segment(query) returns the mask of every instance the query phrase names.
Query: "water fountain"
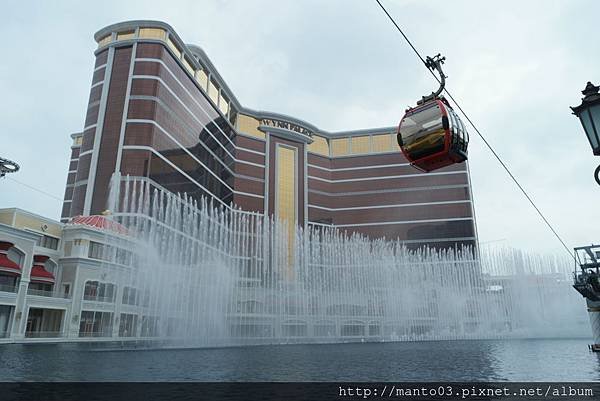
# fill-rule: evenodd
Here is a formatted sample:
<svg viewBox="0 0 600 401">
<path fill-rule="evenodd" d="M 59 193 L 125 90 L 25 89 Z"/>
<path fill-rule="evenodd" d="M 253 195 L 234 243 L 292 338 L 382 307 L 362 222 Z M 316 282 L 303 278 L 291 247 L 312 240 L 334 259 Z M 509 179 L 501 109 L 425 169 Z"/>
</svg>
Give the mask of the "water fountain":
<svg viewBox="0 0 600 401">
<path fill-rule="evenodd" d="M 568 259 L 533 256 L 509 249 L 477 250 L 466 248 L 437 251 L 426 248 L 410 252 L 399 242 L 369 239 L 359 235 L 348 235 L 333 228 L 297 228 L 291 237 L 286 222 L 273 220 L 259 214 L 227 209 L 155 188 L 148 181 L 116 176 L 113 182 L 109 205 L 113 217 L 129 229 L 127 238 L 107 237 L 106 259 L 121 263 L 123 267 L 105 266 L 111 281 L 132 288 L 135 300 L 132 307 L 142 318 L 135 329 L 140 336 L 159 339 L 164 345 L 205 346 L 309 342 L 444 340 L 455 339 L 545 337 L 588 334 L 583 302 L 570 287 L 572 266 Z"/>
</svg>

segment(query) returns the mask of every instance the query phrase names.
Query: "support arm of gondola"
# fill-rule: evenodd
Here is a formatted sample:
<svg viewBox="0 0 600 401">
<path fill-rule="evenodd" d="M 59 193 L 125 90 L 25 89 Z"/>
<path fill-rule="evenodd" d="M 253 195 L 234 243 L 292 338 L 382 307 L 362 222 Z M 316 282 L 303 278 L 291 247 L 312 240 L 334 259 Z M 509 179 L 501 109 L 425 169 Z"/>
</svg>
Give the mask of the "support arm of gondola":
<svg viewBox="0 0 600 401">
<path fill-rule="evenodd" d="M 432 92 L 430 95 L 422 97 L 421 101 L 418 102 L 418 104 L 422 104 L 430 100 L 438 98 L 440 94 L 441 94 L 445 87 L 445 80 L 446 76 L 442 69 L 442 65 L 445 61 L 445 57 L 442 57 L 439 53 L 433 57 L 427 57 L 425 63 L 426 67 L 430 69 L 432 72 L 437 71 L 440 76 L 440 86 L 436 92 Z"/>
</svg>

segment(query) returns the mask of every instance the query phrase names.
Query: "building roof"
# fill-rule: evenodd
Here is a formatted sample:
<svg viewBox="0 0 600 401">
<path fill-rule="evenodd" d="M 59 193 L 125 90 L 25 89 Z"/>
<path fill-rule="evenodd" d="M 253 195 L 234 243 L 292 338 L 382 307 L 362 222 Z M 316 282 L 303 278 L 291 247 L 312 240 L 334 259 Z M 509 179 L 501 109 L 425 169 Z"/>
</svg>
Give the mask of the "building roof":
<svg viewBox="0 0 600 401">
<path fill-rule="evenodd" d="M 66 225 L 81 225 L 90 227 L 123 235 L 128 235 L 128 231 L 127 228 L 119 223 L 107 218 L 107 217 L 100 215 L 93 215 L 89 216 L 76 216 L 71 219 Z"/>
</svg>

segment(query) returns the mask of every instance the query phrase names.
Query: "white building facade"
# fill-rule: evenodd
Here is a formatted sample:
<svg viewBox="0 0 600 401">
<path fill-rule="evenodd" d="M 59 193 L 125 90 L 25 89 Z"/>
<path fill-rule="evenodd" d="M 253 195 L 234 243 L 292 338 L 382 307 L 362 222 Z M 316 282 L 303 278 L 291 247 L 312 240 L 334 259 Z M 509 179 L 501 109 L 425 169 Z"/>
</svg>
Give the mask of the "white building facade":
<svg viewBox="0 0 600 401">
<path fill-rule="evenodd" d="M 119 338 L 119 341 L 152 337 L 151 319 L 144 315 L 139 294 L 134 288 L 111 283 L 109 277 L 115 277 L 108 270 L 126 269 L 131 260 L 127 250 L 120 249 L 112 253 L 118 258 L 106 261 L 108 239 L 122 237 L 127 241 L 124 227 L 102 216 L 77 217 L 65 224 L 18 209 L 0 209 L 0 343 L 28 342 L 101 341 Z"/>
</svg>

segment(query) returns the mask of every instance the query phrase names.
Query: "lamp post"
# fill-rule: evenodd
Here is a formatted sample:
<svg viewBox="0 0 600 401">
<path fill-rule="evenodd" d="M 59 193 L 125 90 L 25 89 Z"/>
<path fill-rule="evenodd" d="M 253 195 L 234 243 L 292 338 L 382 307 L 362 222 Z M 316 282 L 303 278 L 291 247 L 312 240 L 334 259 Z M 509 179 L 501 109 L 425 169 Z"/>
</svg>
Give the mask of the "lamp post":
<svg viewBox="0 0 600 401">
<path fill-rule="evenodd" d="M 594 338 L 594 344 L 590 345 L 590 349 L 595 352 L 600 352 L 600 246 L 593 245 L 589 246 L 574 248 L 582 272 L 575 272 L 573 287 L 585 298 Z M 582 93 L 584 96 L 579 106 L 571 107 L 572 111 L 580 120 L 595 156 L 600 156 L 600 87 L 588 82 Z M 598 166 L 594 174 L 596 182 L 600 185 L 600 166 Z"/>
<path fill-rule="evenodd" d="M 600 156 L 600 95 L 599 91 L 600 87 L 588 82 L 585 88 L 582 92 L 584 96 L 582 102 L 579 106 L 571 107 L 573 114 L 579 118 L 592 148 L 594 156 Z M 594 174 L 596 182 L 600 185 L 600 165 L 596 169 Z"/>
</svg>

